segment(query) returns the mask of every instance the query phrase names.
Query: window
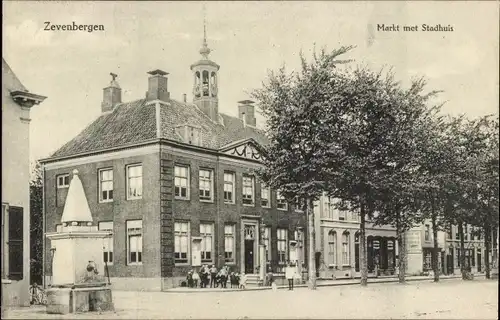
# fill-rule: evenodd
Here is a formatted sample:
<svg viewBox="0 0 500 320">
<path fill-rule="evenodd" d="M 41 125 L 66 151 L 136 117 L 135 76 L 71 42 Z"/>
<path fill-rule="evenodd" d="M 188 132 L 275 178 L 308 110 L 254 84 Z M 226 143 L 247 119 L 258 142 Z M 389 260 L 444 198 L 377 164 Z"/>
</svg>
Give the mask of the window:
<svg viewBox="0 0 500 320">
<path fill-rule="evenodd" d="M 254 178 L 251 176 L 247 175 L 243 175 L 243 204 L 246 205 L 253 205 L 254 203 Z"/>
<path fill-rule="evenodd" d="M 200 201 L 213 201 L 213 193 L 212 191 L 213 187 L 213 183 L 212 179 L 213 175 L 213 171 L 212 170 L 204 169 L 200 169 L 199 172 L 199 195 Z"/>
<path fill-rule="evenodd" d="M 468 235 L 469 231 L 468 229 L 468 225 L 466 225 L 463 229 L 464 236 L 464 240 L 467 241 L 468 239 Z"/>
<path fill-rule="evenodd" d="M 202 239 L 201 244 L 201 261 L 204 262 L 212 262 L 213 257 L 212 254 L 213 229 L 213 224 L 200 224 L 200 235 Z"/>
<path fill-rule="evenodd" d="M 482 231 L 483 230 L 479 229 L 477 235 L 477 240 L 481 240 L 481 237 Z"/>
<path fill-rule="evenodd" d="M 460 240 L 460 235 L 458 231 L 458 228 L 456 228 L 455 237 L 456 240 Z"/>
<path fill-rule="evenodd" d="M 175 166 L 174 171 L 174 188 L 175 198 L 180 199 L 189 199 L 189 171 L 188 167 L 182 166 Z"/>
<path fill-rule="evenodd" d="M 235 261 L 235 226 L 233 225 L 227 225 L 227 223 L 224 227 L 225 249 L 225 262 L 228 263 L 234 263 Z"/>
<path fill-rule="evenodd" d="M 303 212 L 304 201 L 302 201 L 298 199 L 297 198 L 294 202 L 295 211 L 298 212 Z"/>
<path fill-rule="evenodd" d="M 142 165 L 131 165 L 127 167 L 127 200 L 138 199 L 142 198 Z"/>
<path fill-rule="evenodd" d="M 324 197 L 325 202 L 324 200 L 323 216 L 327 218 L 332 219 L 334 218 L 334 205 L 331 197 L 325 196 Z"/>
<path fill-rule="evenodd" d="M 288 204 L 286 200 L 279 191 L 278 193 L 277 191 L 277 209 L 280 210 L 288 210 Z"/>
<path fill-rule="evenodd" d="M 57 188 L 68 188 L 69 186 L 69 174 L 62 174 L 64 175 L 59 175 L 56 177 L 57 181 Z"/>
<path fill-rule="evenodd" d="M 111 169 L 101 169 L 103 170 L 99 170 L 99 201 L 102 202 L 109 202 L 113 200 L 113 170 Z"/>
<path fill-rule="evenodd" d="M 265 247 L 266 253 L 265 252 L 267 264 L 268 263 L 270 263 L 272 259 L 271 240 L 271 227 L 266 227 L 264 230 L 263 239 Z"/>
<path fill-rule="evenodd" d="M 425 241 L 430 241 L 430 225 L 426 224 L 425 227 L 425 232 L 424 237 Z"/>
<path fill-rule="evenodd" d="M 286 229 L 277 229 L 277 236 L 278 256 L 278 260 L 279 264 L 286 264 L 287 260 L 287 236 L 288 230 Z"/>
<path fill-rule="evenodd" d="M 270 206 L 270 188 L 268 187 L 261 186 L 261 206 L 267 208 L 271 207 Z"/>
<path fill-rule="evenodd" d="M 328 263 L 331 265 L 336 265 L 336 232 L 332 230 L 328 233 Z"/>
<path fill-rule="evenodd" d="M 194 145 L 196 145 L 200 146 L 201 144 L 201 128 L 188 125 L 180 125 L 175 128 L 175 132 L 182 138 L 183 142 Z"/>
<path fill-rule="evenodd" d="M 447 229 L 447 237 L 448 239 L 452 239 L 452 226 L 450 225 Z"/>
<path fill-rule="evenodd" d="M 175 222 L 174 227 L 174 239 L 175 263 L 188 263 L 188 255 L 189 233 L 189 222 Z"/>
<path fill-rule="evenodd" d="M 23 257 L 24 252 L 23 247 L 24 237 L 23 239 L 24 231 L 23 225 L 24 215 L 24 207 L 8 206 L 6 207 L 8 218 L 8 233 L 8 278 L 12 280 L 22 280 L 24 277 L 23 271 L 24 265 Z M 2 256 L 2 261 L 5 259 Z"/>
<path fill-rule="evenodd" d="M 109 238 L 103 239 L 103 261 L 108 264 L 108 265 L 113 264 L 113 235 Z M 107 222 L 99 222 L 98 225 L 98 229 L 101 231 L 108 231 L 113 232 L 113 224 L 112 220 Z"/>
<path fill-rule="evenodd" d="M 128 265 L 138 264 L 142 264 L 142 251 L 143 247 L 142 242 L 142 220 L 127 220 L 126 223 L 127 229 L 128 251 Z"/>
<path fill-rule="evenodd" d="M 339 216 L 339 220 L 346 220 L 346 213 L 348 213 L 344 210 L 339 210 L 338 212 Z"/>
<path fill-rule="evenodd" d="M 388 268 L 391 269 L 394 267 L 394 240 L 388 240 L 387 243 L 387 254 Z M 358 244 L 359 242 L 359 236 L 357 236 L 358 238 Z"/>
<path fill-rule="evenodd" d="M 234 203 L 235 201 L 234 195 L 235 187 L 235 175 L 234 173 L 224 172 L 224 202 L 227 203 Z"/>
<path fill-rule="evenodd" d="M 342 236 L 342 261 L 343 265 L 348 265 L 350 264 L 349 247 L 349 233 L 345 232 L 344 232 Z"/>
<path fill-rule="evenodd" d="M 198 146 L 201 145 L 201 141 L 200 128 L 198 128 L 190 126 L 186 126 L 187 132 L 187 139 L 186 139 L 189 144 L 198 145 Z"/>
</svg>

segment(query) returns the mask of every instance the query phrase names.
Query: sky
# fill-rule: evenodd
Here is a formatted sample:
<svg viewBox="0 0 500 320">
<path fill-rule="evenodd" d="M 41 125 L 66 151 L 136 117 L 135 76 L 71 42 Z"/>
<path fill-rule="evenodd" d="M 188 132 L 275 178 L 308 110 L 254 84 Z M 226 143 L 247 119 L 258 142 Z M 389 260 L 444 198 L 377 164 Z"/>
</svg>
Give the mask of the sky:
<svg viewBox="0 0 500 320">
<path fill-rule="evenodd" d="M 199 59 L 203 35 L 203 17 L 206 16 L 208 46 L 213 50 L 209 57 L 221 66 L 219 73 L 219 111 L 237 117 L 237 101 L 248 99 L 251 91 L 262 86 L 270 70 L 275 70 L 284 65 L 291 71 L 300 68 L 300 51 L 309 59 L 314 48 L 331 50 L 344 46 L 357 46 L 343 58 L 354 59 L 353 65 L 361 64 L 376 68 L 392 68 L 404 86 L 414 77 L 426 77 L 429 90 L 443 90 L 438 99 L 444 102 L 443 112 L 453 115 L 464 114 L 473 117 L 499 113 L 499 2 L 423 2 L 300 1 L 282 2 L 165 2 L 65 2 L 3 1 L 3 57 L 30 92 L 47 96 L 46 100 L 31 110 L 30 137 L 30 160 L 45 158 L 79 133 L 101 113 L 102 90 L 111 80 L 109 73 L 114 72 L 122 89 L 122 101 L 128 101 L 143 98 L 147 89 L 147 72 L 158 68 L 169 72 L 168 86 L 172 98 L 181 100 L 184 93 L 192 100 L 193 76 L 189 66 Z M 105 31 L 44 31 L 46 21 L 52 24 L 98 24 L 104 26 Z M 407 26 L 419 25 L 419 31 L 376 31 L 380 24 Z M 452 32 L 422 31 L 422 24 L 452 26 Z M 257 122 L 264 123 L 259 116 Z"/>
</svg>

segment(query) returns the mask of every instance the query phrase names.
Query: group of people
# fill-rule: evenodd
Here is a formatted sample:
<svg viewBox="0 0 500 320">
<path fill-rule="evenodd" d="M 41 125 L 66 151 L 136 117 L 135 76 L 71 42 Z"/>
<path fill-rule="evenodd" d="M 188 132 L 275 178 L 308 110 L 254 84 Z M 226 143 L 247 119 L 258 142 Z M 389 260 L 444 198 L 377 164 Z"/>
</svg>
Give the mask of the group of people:
<svg viewBox="0 0 500 320">
<path fill-rule="evenodd" d="M 219 271 L 213 264 L 210 268 L 207 264 L 200 267 L 199 273 L 195 268 L 188 272 L 186 280 L 187 280 L 187 286 L 191 288 L 198 288 L 198 284 L 200 288 L 208 288 L 206 287 L 215 288 L 219 287 L 222 288 L 227 288 L 227 283 L 229 279 L 231 288 L 235 287 L 244 289 L 246 286 L 246 276 L 242 274 L 231 272 L 228 266 L 223 266 Z"/>
<path fill-rule="evenodd" d="M 190 270 L 187 275 L 187 286 L 190 288 L 218 288 L 216 287 L 227 288 L 227 283 L 229 279 L 231 289 L 232 288 L 246 289 L 247 276 L 244 273 L 240 274 L 239 273 L 231 272 L 228 266 L 223 266 L 219 271 L 213 264 L 211 267 L 208 265 L 201 265 L 199 272 L 195 269 Z M 289 290 L 294 290 L 294 278 L 301 279 L 296 266 L 289 262 L 285 269 L 285 278 L 288 280 Z M 266 277 L 267 285 L 272 286 L 274 290 L 277 288 L 272 271 L 269 268 Z"/>
</svg>

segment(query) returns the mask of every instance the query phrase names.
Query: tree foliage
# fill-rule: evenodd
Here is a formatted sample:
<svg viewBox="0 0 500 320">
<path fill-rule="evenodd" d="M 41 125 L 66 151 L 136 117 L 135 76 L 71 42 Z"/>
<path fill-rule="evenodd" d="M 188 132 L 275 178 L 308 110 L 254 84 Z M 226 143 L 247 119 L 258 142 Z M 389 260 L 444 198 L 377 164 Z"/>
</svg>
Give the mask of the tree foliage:
<svg viewBox="0 0 500 320">
<path fill-rule="evenodd" d="M 44 238 L 43 231 L 43 190 L 42 169 L 40 163 L 37 162 L 32 172 L 30 183 L 30 258 L 30 270 L 31 282 L 41 284 L 42 282 L 43 258 L 43 242 Z"/>
</svg>

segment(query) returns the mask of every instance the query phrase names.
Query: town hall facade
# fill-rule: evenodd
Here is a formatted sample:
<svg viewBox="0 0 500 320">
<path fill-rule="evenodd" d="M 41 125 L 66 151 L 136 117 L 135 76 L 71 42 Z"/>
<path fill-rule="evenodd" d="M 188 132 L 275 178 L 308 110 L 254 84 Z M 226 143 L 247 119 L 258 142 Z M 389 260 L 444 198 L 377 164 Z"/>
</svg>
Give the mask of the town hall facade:
<svg viewBox="0 0 500 320">
<path fill-rule="evenodd" d="M 256 172 L 261 166 L 262 148 L 267 142 L 266 135 L 256 127 L 255 105 L 250 99 L 238 102 L 238 118 L 219 113 L 218 86 L 218 71 L 220 66 L 211 60 L 205 36 L 200 53 L 203 58 L 191 65 L 193 80 L 193 103 L 171 99 L 168 89 L 168 73 L 161 70 L 149 71 L 148 88 L 145 98 L 130 102 L 121 102 L 121 89 L 113 73 L 110 85 L 104 89 L 101 115 L 78 135 L 43 161 L 45 233 L 58 230 L 73 170 L 78 170 L 94 222 L 100 229 L 113 232 L 112 238 L 103 244 L 103 258 L 108 268 L 111 281 L 116 288 L 159 290 L 179 286 L 189 270 L 204 265 L 229 266 L 231 271 L 255 275 L 259 270 L 265 254 L 266 268 L 281 274 L 288 260 L 295 261 L 302 266 L 307 257 L 305 238 L 306 216 L 295 206 L 290 204 L 275 191 L 265 187 L 259 180 Z M 44 249 L 46 284 L 50 284 L 51 264 L 54 253 L 49 240 L 45 240 Z"/>
</svg>

